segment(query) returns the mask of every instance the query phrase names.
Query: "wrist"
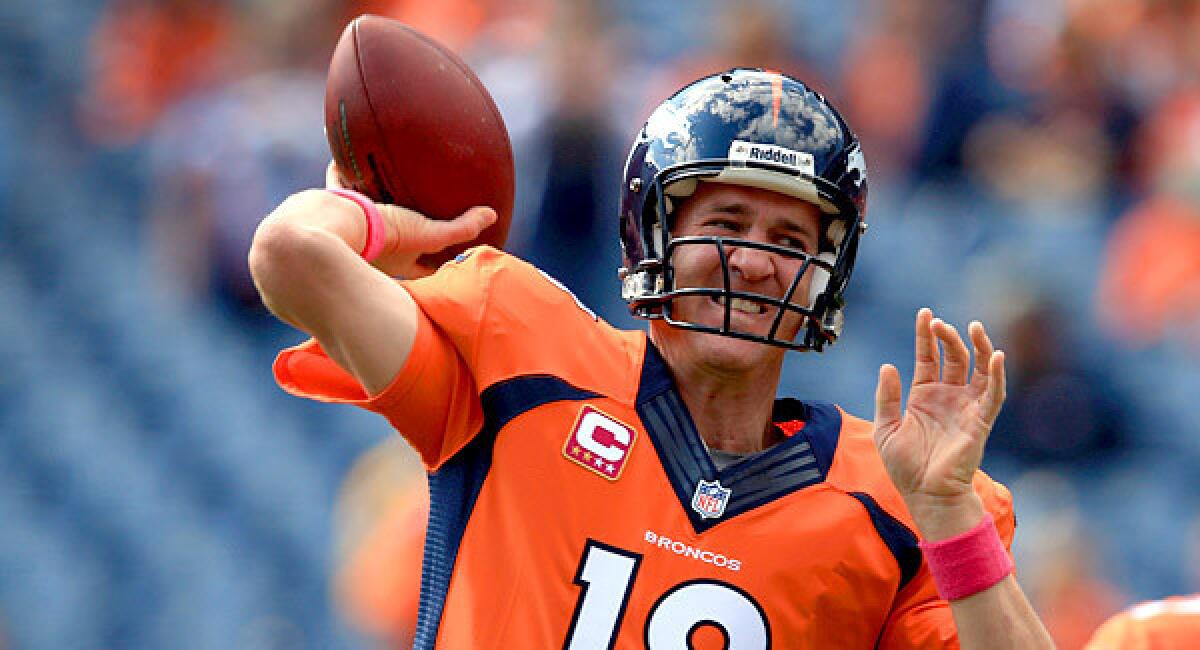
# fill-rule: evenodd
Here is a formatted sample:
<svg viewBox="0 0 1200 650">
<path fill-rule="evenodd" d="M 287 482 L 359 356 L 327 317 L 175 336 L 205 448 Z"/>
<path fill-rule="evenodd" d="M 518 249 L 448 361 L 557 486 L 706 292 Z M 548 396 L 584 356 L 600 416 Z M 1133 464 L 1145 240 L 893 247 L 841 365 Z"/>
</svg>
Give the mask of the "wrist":
<svg viewBox="0 0 1200 650">
<path fill-rule="evenodd" d="M 342 188 L 331 188 L 326 191 L 356 204 L 361 211 L 363 227 L 365 231 L 362 237 L 363 245 L 356 249 L 367 262 L 372 262 L 383 252 L 386 244 L 386 227 L 380 210 L 370 198 L 358 192 Z"/>
<path fill-rule="evenodd" d="M 973 527 L 954 536 L 936 541 L 923 541 L 919 545 L 940 597 L 948 601 L 954 601 L 972 596 L 993 586 L 1008 577 L 1014 569 L 1013 562 L 998 533 L 991 513 L 984 515 Z"/>
<path fill-rule="evenodd" d="M 986 514 L 982 501 L 974 490 L 970 490 L 964 494 L 952 495 L 906 495 L 905 500 L 914 521 L 923 539 L 930 541 L 937 541 L 958 535 L 975 527 Z"/>
</svg>

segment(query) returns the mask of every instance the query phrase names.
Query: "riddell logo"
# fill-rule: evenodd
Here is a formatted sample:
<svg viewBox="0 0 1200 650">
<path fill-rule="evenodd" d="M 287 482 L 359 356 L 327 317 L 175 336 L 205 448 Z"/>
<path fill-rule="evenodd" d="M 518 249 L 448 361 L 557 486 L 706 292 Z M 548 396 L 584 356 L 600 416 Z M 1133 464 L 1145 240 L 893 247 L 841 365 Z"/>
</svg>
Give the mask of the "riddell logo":
<svg viewBox="0 0 1200 650">
<path fill-rule="evenodd" d="M 636 438 L 636 430 L 612 418 L 591 406 L 585 404 L 582 408 L 575 424 L 564 445 L 563 452 L 565 457 L 610 480 L 615 480 L 619 478 L 632 446 Z"/>
<path fill-rule="evenodd" d="M 740 162 L 766 162 L 781 165 L 809 175 L 814 174 L 814 158 L 811 153 L 792 150 L 781 146 L 737 140 L 731 143 L 728 155 L 729 160 Z"/>
<path fill-rule="evenodd" d="M 785 153 L 777 149 L 765 149 L 758 147 L 751 147 L 749 151 L 749 159 L 754 160 L 762 160 L 780 163 L 792 166 L 797 166 L 797 162 L 798 154 L 794 152 Z"/>
</svg>

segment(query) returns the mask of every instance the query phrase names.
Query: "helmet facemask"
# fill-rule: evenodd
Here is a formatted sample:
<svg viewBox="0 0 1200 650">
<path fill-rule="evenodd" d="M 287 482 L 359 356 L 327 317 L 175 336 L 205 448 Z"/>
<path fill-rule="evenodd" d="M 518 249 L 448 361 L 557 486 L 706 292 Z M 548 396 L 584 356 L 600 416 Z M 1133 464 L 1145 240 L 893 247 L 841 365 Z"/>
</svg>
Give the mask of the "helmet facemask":
<svg viewBox="0 0 1200 650">
<path fill-rule="evenodd" d="M 764 165 L 758 174 L 759 182 L 731 181 L 712 171 L 715 161 L 698 161 L 666 170 L 656 177 L 645 202 L 655 204 L 652 212 L 657 218 L 645 220 L 649 256 L 636 269 L 622 269 L 623 294 L 636 315 L 650 319 L 660 319 L 675 327 L 743 339 L 794 350 L 818 350 L 841 334 L 841 292 L 831 290 L 830 279 L 838 275 L 836 250 L 839 244 L 847 244 L 846 225 L 843 219 L 822 213 L 819 249 L 816 254 L 777 244 L 724 236 L 677 236 L 673 234 L 676 211 L 695 190 L 698 182 L 716 182 L 778 190 L 778 184 L 770 183 L 767 175 L 787 172 Z M 729 259 L 738 248 L 754 249 L 801 262 L 780 297 L 734 289 Z M 722 287 L 677 287 L 674 259 L 677 252 L 686 247 L 713 247 L 721 266 Z M 735 299 L 749 301 L 775 312 L 771 325 L 766 335 L 738 330 L 732 324 Z M 719 327 L 676 318 L 676 299 L 715 299 L 724 308 L 724 319 Z M 788 313 L 800 318 L 800 331 L 791 337 L 783 329 Z M 811 274 L 806 296 L 796 296 L 806 274 Z"/>
</svg>

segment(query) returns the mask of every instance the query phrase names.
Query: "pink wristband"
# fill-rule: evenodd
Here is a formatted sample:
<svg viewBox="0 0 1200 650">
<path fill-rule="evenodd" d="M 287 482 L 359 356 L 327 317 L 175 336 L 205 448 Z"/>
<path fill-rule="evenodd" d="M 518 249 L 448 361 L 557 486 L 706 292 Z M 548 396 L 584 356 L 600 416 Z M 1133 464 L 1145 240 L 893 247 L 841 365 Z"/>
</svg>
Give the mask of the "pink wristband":
<svg viewBox="0 0 1200 650">
<path fill-rule="evenodd" d="M 940 541 L 919 543 L 936 585 L 939 595 L 948 601 L 964 598 L 989 588 L 1007 577 L 1014 570 L 1014 565 L 998 534 L 993 517 L 986 513 L 983 520 L 973 528 L 963 533 Z"/>
<path fill-rule="evenodd" d="M 366 196 L 356 191 L 342 188 L 327 188 L 327 191 L 355 202 L 363 211 L 367 228 L 365 245 L 360 254 L 366 261 L 371 262 L 381 254 L 385 243 L 385 229 L 380 211 L 377 205 Z"/>
</svg>

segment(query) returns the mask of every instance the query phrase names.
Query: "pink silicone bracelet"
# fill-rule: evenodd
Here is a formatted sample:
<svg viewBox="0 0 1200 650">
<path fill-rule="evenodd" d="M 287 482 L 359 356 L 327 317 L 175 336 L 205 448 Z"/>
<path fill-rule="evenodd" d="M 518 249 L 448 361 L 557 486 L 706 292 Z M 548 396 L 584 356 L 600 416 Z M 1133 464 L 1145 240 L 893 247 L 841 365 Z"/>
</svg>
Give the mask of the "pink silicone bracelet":
<svg viewBox="0 0 1200 650">
<path fill-rule="evenodd" d="M 1007 577 L 1014 570 L 1014 565 L 1001 540 L 991 514 L 986 514 L 980 523 L 964 533 L 939 541 L 919 543 L 941 597 L 948 601 L 964 598 L 989 588 Z"/>
<path fill-rule="evenodd" d="M 342 188 L 329 188 L 328 191 L 355 202 L 363 211 L 367 226 L 366 241 L 361 256 L 370 263 L 382 253 L 385 243 L 385 229 L 380 211 L 377 205 L 366 196 L 358 192 Z"/>
</svg>

